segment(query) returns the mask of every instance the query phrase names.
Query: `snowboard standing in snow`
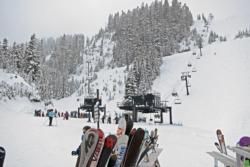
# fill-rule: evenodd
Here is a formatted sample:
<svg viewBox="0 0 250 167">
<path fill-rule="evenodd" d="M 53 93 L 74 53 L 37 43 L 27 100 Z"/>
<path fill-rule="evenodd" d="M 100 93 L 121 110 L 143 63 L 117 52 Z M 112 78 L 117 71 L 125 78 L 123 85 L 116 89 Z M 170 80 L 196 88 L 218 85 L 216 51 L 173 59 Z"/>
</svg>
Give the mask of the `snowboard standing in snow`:
<svg viewBox="0 0 250 167">
<path fill-rule="evenodd" d="M 113 149 L 116 144 L 117 140 L 117 137 L 114 135 L 110 135 L 105 138 L 104 146 L 101 153 L 97 166 L 98 167 L 105 167 L 109 159 L 111 153 Z"/>
<path fill-rule="evenodd" d="M 121 142 L 120 140 L 123 140 L 122 137 L 123 136 L 125 135 L 126 127 L 127 125 L 126 120 L 123 116 L 121 119 L 120 117 L 119 123 L 116 134 L 117 138 L 117 142 L 113 150 L 108 163 L 108 167 L 113 167 L 115 165 L 117 158 L 118 153 L 118 149 L 119 145 Z"/>
<path fill-rule="evenodd" d="M 123 167 L 135 167 L 136 165 L 136 164 L 139 154 L 140 149 L 144 136 L 145 133 L 143 129 L 139 128 L 138 128 L 135 133 L 132 139 L 131 138 L 131 142 L 127 149 L 126 157 L 124 159 L 123 163 Z"/>
<path fill-rule="evenodd" d="M 120 167 L 124 158 L 126 152 L 128 140 L 128 136 L 126 135 L 122 135 L 118 141 L 117 146 L 117 150 L 115 152 L 118 154 L 116 155 L 117 157 L 115 164 L 115 167 Z"/>
<path fill-rule="evenodd" d="M 126 125 L 127 127 L 126 123 L 127 125 L 125 118 L 123 117 L 121 117 L 119 121 L 119 124 L 117 130 L 117 134 L 116 134 L 118 138 L 118 140 L 120 136 L 124 135 L 126 131 Z"/>
<path fill-rule="evenodd" d="M 80 145 L 77 149 L 76 151 L 72 151 L 71 155 L 72 154 L 73 155 L 77 155 L 77 161 L 75 167 L 78 167 L 79 165 L 80 159 L 81 147 L 81 143 Z M 82 130 L 83 130 L 83 135 L 82 133 L 81 141 L 85 140 L 84 139 L 84 136 L 87 130 L 88 130 L 92 127 L 88 126 L 84 126 Z"/>
<path fill-rule="evenodd" d="M 125 133 L 128 137 L 129 136 L 131 129 L 132 131 L 133 126 L 133 122 L 129 115 L 125 115 L 126 123 L 126 129 Z"/>
<path fill-rule="evenodd" d="M 104 134 L 102 130 L 100 129 L 98 129 L 98 142 L 96 147 L 91 161 L 90 160 L 90 165 L 87 165 L 91 167 L 96 167 L 100 156 L 103 148 L 104 142 Z"/>
<path fill-rule="evenodd" d="M 92 159 L 94 152 L 98 143 L 98 138 L 99 138 L 98 134 L 98 130 L 91 128 L 86 133 L 84 139 L 81 144 L 81 149 L 80 162 L 78 167 L 87 167 L 87 166 Z"/>
<path fill-rule="evenodd" d="M 6 152 L 4 148 L 2 147 L 0 147 L 0 167 L 3 167 L 5 156 Z"/>
</svg>

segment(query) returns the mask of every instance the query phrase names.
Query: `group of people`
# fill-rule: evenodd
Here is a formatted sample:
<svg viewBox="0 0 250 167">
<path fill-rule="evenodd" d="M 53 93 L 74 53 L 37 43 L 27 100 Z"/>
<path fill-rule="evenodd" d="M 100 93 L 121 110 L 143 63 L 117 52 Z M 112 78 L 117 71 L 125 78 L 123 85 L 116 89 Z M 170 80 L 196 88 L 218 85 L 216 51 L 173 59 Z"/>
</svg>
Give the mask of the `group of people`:
<svg viewBox="0 0 250 167">
<path fill-rule="evenodd" d="M 116 116 L 115 116 L 114 120 L 116 125 L 117 124 L 118 124 L 120 117 Z M 111 119 L 112 121 L 110 114 L 107 118 L 107 124 L 111 124 Z M 101 120 L 104 125 L 105 122 L 105 118 L 106 117 L 102 116 Z"/>
<path fill-rule="evenodd" d="M 48 109 L 47 111 L 47 115 L 49 119 L 49 126 L 52 126 L 53 118 L 58 116 L 59 118 L 60 116 L 60 112 L 57 112 L 56 108 L 55 111 L 52 109 Z M 69 118 L 69 114 L 67 110 L 65 113 L 62 113 L 63 118 L 64 120 L 68 120 Z"/>
</svg>

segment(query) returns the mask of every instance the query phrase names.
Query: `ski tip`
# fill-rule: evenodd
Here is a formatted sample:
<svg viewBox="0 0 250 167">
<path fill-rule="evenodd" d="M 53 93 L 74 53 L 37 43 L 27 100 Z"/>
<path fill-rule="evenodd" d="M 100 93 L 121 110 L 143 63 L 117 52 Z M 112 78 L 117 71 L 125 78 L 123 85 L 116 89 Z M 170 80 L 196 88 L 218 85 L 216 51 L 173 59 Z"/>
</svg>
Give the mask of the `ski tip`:
<svg viewBox="0 0 250 167">
<path fill-rule="evenodd" d="M 222 134 L 222 131 L 219 129 L 217 129 L 216 132 L 218 134 Z"/>
</svg>

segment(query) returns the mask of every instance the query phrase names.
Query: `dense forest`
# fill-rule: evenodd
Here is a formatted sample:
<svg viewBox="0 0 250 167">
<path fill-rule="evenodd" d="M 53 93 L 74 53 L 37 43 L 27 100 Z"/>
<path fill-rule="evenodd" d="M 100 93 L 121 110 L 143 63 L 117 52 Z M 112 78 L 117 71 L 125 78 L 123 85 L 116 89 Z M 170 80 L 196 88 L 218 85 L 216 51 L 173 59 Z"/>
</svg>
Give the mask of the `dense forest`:
<svg viewBox="0 0 250 167">
<path fill-rule="evenodd" d="M 18 44 L 16 43 L 10 44 L 6 38 L 0 44 L 0 68 L 7 72 L 16 73 L 20 75 L 27 81 L 36 85 L 36 87 L 42 99 L 49 99 L 54 98 L 58 99 L 66 97 L 72 94 L 78 89 L 80 85 L 86 82 L 84 79 L 80 80 L 73 77 L 79 70 L 84 61 L 84 57 L 89 56 L 93 56 L 93 51 L 97 52 L 102 59 L 98 59 L 98 63 L 94 65 L 97 71 L 103 68 L 105 58 L 103 41 L 108 39 L 114 43 L 112 51 L 112 59 L 109 65 L 110 68 L 126 66 L 128 74 L 126 81 L 126 96 L 134 94 L 142 94 L 150 90 L 154 79 L 160 74 L 160 66 L 162 62 L 162 57 L 171 55 L 175 53 L 188 50 L 189 43 L 189 39 L 192 33 L 190 28 L 193 23 L 193 17 L 187 5 L 181 3 L 176 0 L 173 0 L 171 4 L 166 0 L 163 2 L 157 0 L 150 4 L 141 4 L 141 6 L 131 10 L 119 12 L 112 14 L 108 17 L 108 23 L 105 28 L 101 28 L 99 32 L 91 38 L 86 37 L 82 34 L 70 35 L 65 34 L 56 38 L 37 39 L 34 33 L 29 42 Z M 183 44 L 187 49 L 183 50 Z"/>
</svg>

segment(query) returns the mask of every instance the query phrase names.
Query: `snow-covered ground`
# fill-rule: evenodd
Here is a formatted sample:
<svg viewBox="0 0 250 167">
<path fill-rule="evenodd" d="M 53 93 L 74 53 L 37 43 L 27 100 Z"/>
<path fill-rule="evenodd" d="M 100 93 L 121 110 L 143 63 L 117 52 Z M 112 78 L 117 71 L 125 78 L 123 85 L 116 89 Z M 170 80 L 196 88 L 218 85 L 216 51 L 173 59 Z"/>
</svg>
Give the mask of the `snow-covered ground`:
<svg viewBox="0 0 250 167">
<path fill-rule="evenodd" d="M 227 42 L 221 43 L 217 42 L 203 48 L 203 56 L 199 60 L 190 52 L 182 53 L 165 58 L 161 70 L 161 75 L 154 83 L 153 88 L 162 94 L 162 100 L 174 100 L 170 95 L 174 87 L 179 94 L 182 100 L 182 104 L 178 105 L 170 102 L 173 108 L 173 118 L 174 122 L 182 122 L 183 126 L 154 125 L 144 124 L 137 124 L 134 126 L 146 128 L 150 130 L 156 127 L 159 129 L 159 146 L 164 149 L 159 158 L 160 163 L 163 167 L 167 166 L 172 167 L 186 166 L 191 167 L 208 167 L 213 165 L 213 159 L 206 154 L 207 151 L 216 150 L 213 143 L 217 140 L 215 132 L 218 127 L 225 133 L 226 144 L 234 145 L 242 135 L 250 135 L 250 116 L 249 111 L 250 105 L 249 101 L 250 97 L 250 59 L 249 55 L 250 51 L 250 39 L 233 40 L 229 38 Z M 77 148 L 80 143 L 81 133 L 82 127 L 87 124 L 86 120 L 78 119 L 71 119 L 67 121 L 60 118 L 55 119 L 54 122 L 58 126 L 48 127 L 48 118 L 43 118 L 33 117 L 33 111 L 38 107 L 42 107 L 30 103 L 26 98 L 18 98 L 15 100 L 4 102 L 0 100 L 0 145 L 5 147 L 7 152 L 5 164 L 5 167 L 53 167 L 57 166 L 64 167 L 74 166 L 77 157 L 71 156 L 71 151 Z M 181 72 L 191 70 L 187 65 L 190 61 L 197 70 L 197 72 L 190 72 L 192 76 L 189 80 L 191 85 L 189 97 L 185 95 L 184 82 L 180 80 Z M 64 109 L 70 105 L 73 100 L 69 98 L 58 101 L 54 103 L 57 108 Z M 105 133 L 115 133 L 116 125 L 100 125 Z M 99 84 L 104 83 L 109 79 L 109 75 L 104 77 L 105 74 L 100 72 Z M 114 103 L 107 105 L 107 108 L 115 106 L 115 100 Z M 224 30 L 231 28 L 225 25 Z M 238 26 L 239 30 L 246 28 Z M 112 89 L 112 85 L 108 85 L 109 89 Z M 168 115 L 165 115 L 165 120 L 167 120 Z M 117 71 L 124 71 L 122 68 Z M 97 125 L 91 124 L 94 128 Z M 222 30 L 222 25 L 218 26 Z M 118 95 L 114 98 L 120 98 Z"/>
</svg>

